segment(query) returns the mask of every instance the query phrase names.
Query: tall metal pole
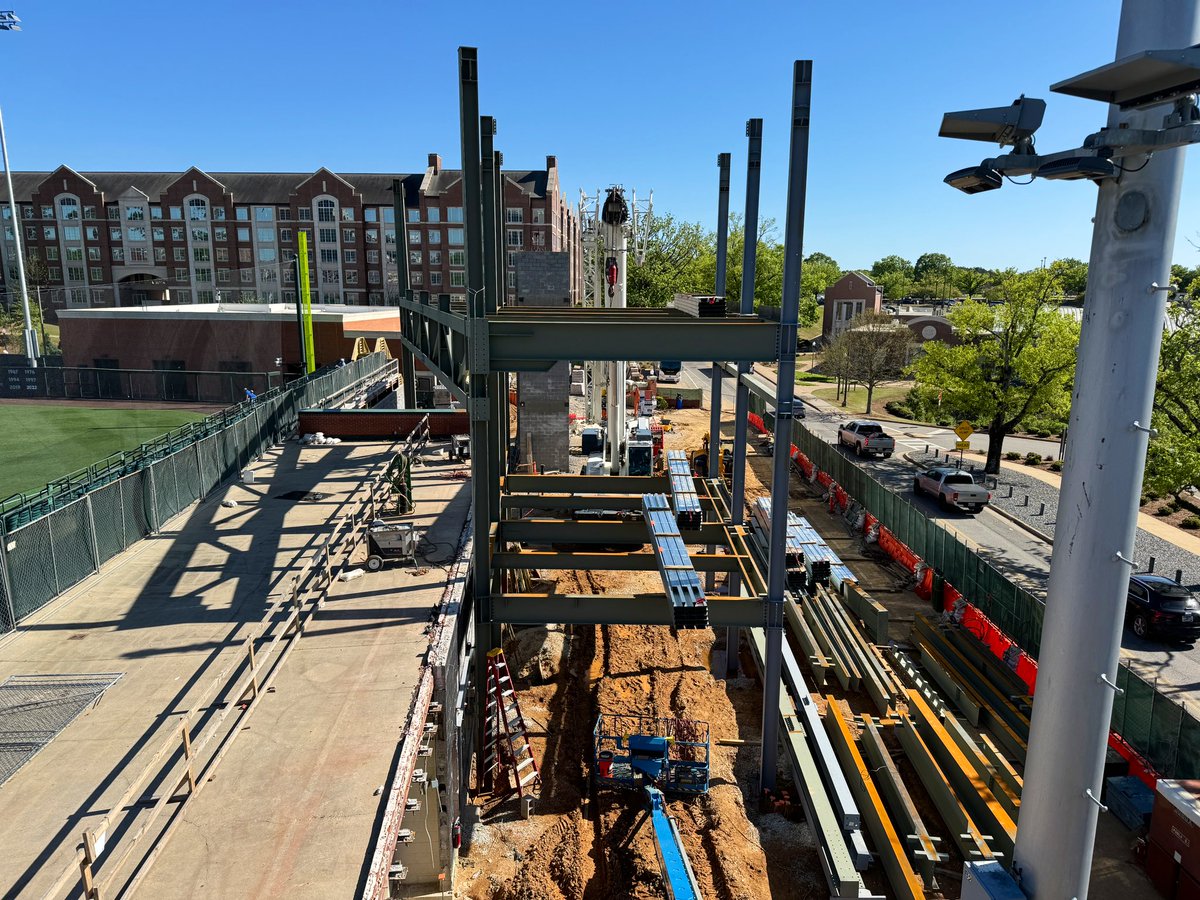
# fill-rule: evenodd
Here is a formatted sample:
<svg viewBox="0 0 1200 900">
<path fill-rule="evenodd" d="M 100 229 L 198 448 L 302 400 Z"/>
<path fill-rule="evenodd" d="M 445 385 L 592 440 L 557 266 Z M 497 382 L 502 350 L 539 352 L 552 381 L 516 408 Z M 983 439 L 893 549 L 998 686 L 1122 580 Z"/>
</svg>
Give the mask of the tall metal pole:
<svg viewBox="0 0 1200 900">
<path fill-rule="evenodd" d="M 743 258 L 740 305 L 741 315 L 753 314 L 755 285 L 763 120 L 758 117 L 747 120 L 746 129 L 748 145 Z M 744 500 L 747 433 L 747 418 L 749 410 L 749 390 L 741 377 L 750 372 L 749 363 L 739 363 L 735 410 L 735 437 L 732 457 L 733 467 L 731 482 L 731 518 L 734 525 L 742 524 L 744 517 Z M 711 453 L 719 453 L 719 443 L 709 448 Z"/>
<path fill-rule="evenodd" d="M 1150 286 L 1168 284 L 1185 155 L 1183 148 L 1162 151 L 1099 185 L 1079 350 L 1046 609 L 1014 866 L 1028 895 L 1049 898 L 1085 898 L 1088 889 L 1103 773 L 1129 576 L 1132 569 L 1138 507 L 1165 315 L 1166 293 Z M 1119 59 L 1143 50 L 1185 47 L 1200 41 L 1197 0 L 1165 0 L 1152 4 L 1124 0 L 1115 55 Z M 1168 106 L 1126 111 L 1111 106 L 1108 129 L 1160 129 Z"/>
<path fill-rule="evenodd" d="M 500 262 L 497 258 L 497 233 L 500 229 L 496 206 L 497 202 L 496 185 L 499 174 L 496 167 L 497 155 L 494 149 L 494 136 L 496 132 L 496 120 L 490 116 L 480 116 L 482 229 L 485 314 L 495 312 L 498 306 L 498 270 Z M 491 409 L 487 446 L 489 482 L 488 491 L 488 521 L 499 521 L 499 475 L 503 459 L 501 452 L 501 435 L 502 409 L 500 405 L 500 374 L 491 371 L 489 366 L 487 377 L 487 396 Z"/>
<path fill-rule="evenodd" d="M 775 447 L 771 488 L 772 500 L 766 615 L 766 653 L 764 671 L 761 788 L 773 790 L 776 778 L 786 563 L 786 531 L 789 496 L 790 455 L 787 451 L 792 437 L 796 343 L 800 294 L 808 156 L 812 69 L 812 60 L 797 60 L 794 65 L 793 98 L 782 300 L 779 339 L 780 344 L 774 429 Z"/>
<path fill-rule="evenodd" d="M 472 564 L 472 599 L 477 641 L 490 641 L 491 605 L 491 586 L 489 500 L 489 412 L 487 396 L 487 349 L 484 289 L 484 252 L 482 224 L 480 125 L 478 103 L 477 48 L 460 47 L 458 51 L 464 224 L 466 248 L 466 284 L 468 315 L 469 388 L 468 407 L 471 440 L 473 541 Z M 482 757 L 485 723 L 486 646 L 476 646 L 474 653 L 474 670 L 477 764 L 480 784 L 490 789 L 488 770 Z"/>
<path fill-rule="evenodd" d="M 393 216 L 396 233 L 398 290 L 399 297 L 411 298 L 411 281 L 409 269 L 409 263 L 406 220 L 406 194 L 402 178 L 393 179 Z M 416 409 L 415 374 L 415 361 L 412 353 L 401 342 L 400 351 L 400 369 L 403 397 L 403 408 Z"/>
<path fill-rule="evenodd" d="M 731 154 L 721 153 L 717 156 L 718 174 L 718 201 L 716 243 L 716 269 L 714 285 L 714 295 L 725 296 L 727 261 Z M 722 382 L 723 370 L 715 360 L 712 364 L 710 396 L 710 451 L 708 461 L 708 478 L 713 479 L 720 477 L 720 441 L 722 406 Z M 726 631 L 726 675 L 736 675 L 738 664 L 738 628 L 729 626 Z M 707 582 L 707 589 L 711 592 L 715 590 L 716 572 L 709 572 Z M 716 552 L 711 546 L 708 553 Z"/>
<path fill-rule="evenodd" d="M 294 258 L 296 273 L 296 316 L 298 347 L 299 354 L 298 361 L 300 376 L 304 375 L 306 371 L 306 348 L 304 334 L 304 325 L 301 292 L 303 280 L 301 273 L 301 265 L 307 266 L 307 259 L 302 260 L 301 255 L 297 252 Z"/>
<path fill-rule="evenodd" d="M 32 324 L 22 242 L 22 228 L 12 182 L 2 111 L 0 111 L 0 155 L 2 155 L 8 194 L 11 222 L 13 231 L 19 286 L 22 298 L 24 321 L 24 337 L 25 353 L 29 366 L 34 367 L 38 366 L 38 348 L 36 334 Z"/>
</svg>

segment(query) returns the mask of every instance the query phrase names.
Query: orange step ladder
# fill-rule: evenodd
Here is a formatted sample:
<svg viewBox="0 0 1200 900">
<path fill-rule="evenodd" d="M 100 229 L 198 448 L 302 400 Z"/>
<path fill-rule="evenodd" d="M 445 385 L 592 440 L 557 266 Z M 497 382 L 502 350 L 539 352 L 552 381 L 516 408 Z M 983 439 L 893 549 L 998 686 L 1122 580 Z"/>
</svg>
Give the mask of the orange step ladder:
<svg viewBox="0 0 1200 900">
<path fill-rule="evenodd" d="M 500 784 L 499 777 L 503 773 L 508 787 L 494 790 L 498 794 L 516 793 L 520 798 L 540 787 L 540 775 L 535 761 L 513 681 L 502 649 L 498 648 L 487 652 L 487 700 L 486 715 L 488 740 L 486 766 L 495 786 Z"/>
</svg>

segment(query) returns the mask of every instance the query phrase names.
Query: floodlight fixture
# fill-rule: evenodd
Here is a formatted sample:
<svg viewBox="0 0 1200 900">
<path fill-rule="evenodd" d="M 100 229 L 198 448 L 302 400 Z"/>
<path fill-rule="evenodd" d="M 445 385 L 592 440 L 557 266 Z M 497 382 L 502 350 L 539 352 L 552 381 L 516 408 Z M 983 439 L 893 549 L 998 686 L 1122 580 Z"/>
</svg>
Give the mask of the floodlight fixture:
<svg viewBox="0 0 1200 900">
<path fill-rule="evenodd" d="M 1116 177 L 1117 169 L 1110 160 L 1094 156 L 1081 156 L 1060 158 L 1044 163 L 1035 172 L 1036 177 L 1048 180 L 1087 180 L 1098 181 L 1103 179 Z"/>
<path fill-rule="evenodd" d="M 1183 49 L 1143 51 L 1054 84 L 1050 89 L 1055 92 L 1118 105 L 1122 109 L 1142 109 L 1177 100 L 1200 91 L 1200 44 Z"/>
<path fill-rule="evenodd" d="M 975 194 L 1000 188 L 1003 184 L 1001 174 L 985 163 L 953 172 L 944 178 L 944 182 L 949 185 L 967 194 Z"/>
<path fill-rule="evenodd" d="M 0 10 L 0 30 L 7 31 L 21 31 L 20 25 L 21 19 L 11 10 Z"/>
<path fill-rule="evenodd" d="M 960 111 L 944 114 L 938 136 L 962 139 L 977 140 L 1011 146 L 1029 146 L 1033 135 L 1041 125 L 1046 106 L 1044 99 L 1025 98 L 1023 94 L 1009 106 Z"/>
</svg>

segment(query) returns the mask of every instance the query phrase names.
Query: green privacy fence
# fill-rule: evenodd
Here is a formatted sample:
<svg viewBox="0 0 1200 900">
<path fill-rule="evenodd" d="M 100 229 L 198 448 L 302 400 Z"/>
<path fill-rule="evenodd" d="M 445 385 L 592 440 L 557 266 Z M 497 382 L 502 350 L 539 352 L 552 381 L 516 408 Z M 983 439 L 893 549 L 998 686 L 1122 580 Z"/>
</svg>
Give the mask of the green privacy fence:
<svg viewBox="0 0 1200 900">
<path fill-rule="evenodd" d="M 820 470 L 824 471 L 889 530 L 1034 658 L 1040 650 L 1045 605 L 1042 599 L 1014 581 L 1012 575 L 1000 571 L 946 527 L 930 519 L 901 492 L 903 482 L 887 486 L 797 421 L 793 427 L 793 442 Z M 1117 682 L 1126 692 L 1115 699 L 1112 729 L 1167 777 L 1200 778 L 1200 721 L 1181 704 L 1157 689 L 1156 685 L 1122 665 Z M 751 393 L 751 411 L 762 416 L 769 429 L 774 420 L 761 398 Z"/>
<path fill-rule="evenodd" d="M 5 632 L 60 593 L 79 583 L 118 553 L 161 528 L 163 524 L 227 480 L 296 428 L 299 409 L 319 407 L 362 381 L 379 378 L 396 369 L 396 363 L 377 353 L 343 366 L 329 368 L 197 422 L 47 486 L 38 494 L 20 496 L 0 513 L 0 634 Z"/>
</svg>

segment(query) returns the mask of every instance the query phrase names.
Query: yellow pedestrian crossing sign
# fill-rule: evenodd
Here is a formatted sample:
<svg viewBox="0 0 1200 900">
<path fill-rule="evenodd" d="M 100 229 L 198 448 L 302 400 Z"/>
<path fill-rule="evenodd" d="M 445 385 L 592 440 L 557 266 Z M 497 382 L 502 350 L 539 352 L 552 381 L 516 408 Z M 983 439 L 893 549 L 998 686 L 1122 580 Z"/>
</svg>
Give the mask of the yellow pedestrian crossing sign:
<svg viewBox="0 0 1200 900">
<path fill-rule="evenodd" d="M 954 432 L 963 442 L 967 441 L 970 436 L 974 434 L 974 427 L 969 421 L 963 420 L 955 427 Z"/>
</svg>

